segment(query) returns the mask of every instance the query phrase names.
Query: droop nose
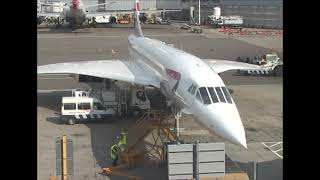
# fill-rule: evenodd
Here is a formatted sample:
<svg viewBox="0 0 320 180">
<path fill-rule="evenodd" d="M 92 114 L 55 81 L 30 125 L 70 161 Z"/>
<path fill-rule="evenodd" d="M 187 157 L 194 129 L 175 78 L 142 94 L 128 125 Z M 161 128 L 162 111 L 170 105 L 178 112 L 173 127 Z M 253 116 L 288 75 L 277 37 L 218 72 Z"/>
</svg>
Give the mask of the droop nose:
<svg viewBox="0 0 320 180">
<path fill-rule="evenodd" d="M 247 149 L 246 137 L 244 127 L 241 120 L 239 113 L 235 105 L 233 104 L 220 104 L 218 107 L 216 106 L 211 109 L 212 116 L 209 116 L 213 119 L 210 121 L 213 123 L 214 131 L 221 136 L 226 139 L 233 143 L 241 146 Z"/>
</svg>

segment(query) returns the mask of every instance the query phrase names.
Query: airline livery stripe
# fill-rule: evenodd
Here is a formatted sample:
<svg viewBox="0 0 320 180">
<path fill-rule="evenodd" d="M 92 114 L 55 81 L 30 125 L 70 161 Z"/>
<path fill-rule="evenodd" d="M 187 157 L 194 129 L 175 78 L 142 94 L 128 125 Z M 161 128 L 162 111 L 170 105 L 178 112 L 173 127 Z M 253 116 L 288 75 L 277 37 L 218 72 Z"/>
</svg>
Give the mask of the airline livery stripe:
<svg viewBox="0 0 320 180">
<path fill-rule="evenodd" d="M 139 4 L 139 2 L 137 2 L 136 5 L 136 10 L 139 11 L 140 11 Z"/>
</svg>

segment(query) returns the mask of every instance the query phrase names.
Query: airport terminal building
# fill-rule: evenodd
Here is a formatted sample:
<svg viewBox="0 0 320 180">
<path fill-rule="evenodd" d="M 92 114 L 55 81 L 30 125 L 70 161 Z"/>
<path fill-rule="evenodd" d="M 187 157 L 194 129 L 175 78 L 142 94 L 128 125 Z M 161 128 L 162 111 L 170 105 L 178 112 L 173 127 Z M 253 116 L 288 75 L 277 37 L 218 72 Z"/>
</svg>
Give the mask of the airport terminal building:
<svg viewBox="0 0 320 180">
<path fill-rule="evenodd" d="M 180 9 L 181 5 L 181 0 L 139 0 L 139 2 L 142 10 L 143 9 Z M 135 0 L 83 0 L 83 3 L 86 4 L 95 4 L 98 2 L 102 2 L 100 3 L 107 2 L 117 2 L 105 7 L 107 11 L 108 10 L 132 10 Z"/>
<path fill-rule="evenodd" d="M 238 15 L 243 16 L 244 20 L 244 24 L 247 26 L 260 27 L 274 28 L 278 28 L 283 29 L 283 0 L 220 0 L 221 6 L 222 15 Z"/>
<path fill-rule="evenodd" d="M 216 5 L 221 7 L 221 16 L 237 15 L 242 16 L 244 20 L 244 26 L 248 27 L 271 28 L 278 28 L 282 29 L 283 25 L 283 0 L 200 0 L 200 23 L 204 24 L 205 20 L 208 16 L 213 14 L 213 9 Z M 184 9 L 180 12 L 167 12 L 165 17 L 169 17 L 172 19 L 183 20 L 190 21 L 190 7 L 194 7 L 194 13 L 192 14 L 194 19 L 198 24 L 198 14 L 199 0 L 139 0 L 141 9 Z M 99 7 L 100 10 L 113 11 L 117 11 L 132 10 L 135 0 L 83 0 L 83 4 L 93 4 L 107 2 L 117 2 L 110 5 L 104 6 Z M 66 2 L 71 0 L 62 0 Z"/>
</svg>

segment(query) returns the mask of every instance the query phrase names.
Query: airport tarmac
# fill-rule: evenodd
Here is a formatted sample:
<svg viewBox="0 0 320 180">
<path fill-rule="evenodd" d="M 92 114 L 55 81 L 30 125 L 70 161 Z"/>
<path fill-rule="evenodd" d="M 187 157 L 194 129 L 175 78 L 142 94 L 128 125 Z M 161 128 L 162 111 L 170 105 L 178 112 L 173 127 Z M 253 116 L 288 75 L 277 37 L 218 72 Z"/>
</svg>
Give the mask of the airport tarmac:
<svg viewBox="0 0 320 180">
<path fill-rule="evenodd" d="M 71 94 L 70 89 L 88 86 L 77 83 L 70 77 L 65 75 L 45 76 L 38 76 L 38 180 L 47 179 L 50 174 L 55 174 L 55 138 L 66 134 L 74 140 L 74 179 L 122 179 L 117 177 L 108 177 L 100 174 L 101 167 L 110 166 L 109 148 L 120 131 L 120 127 L 129 127 L 134 122 L 126 119 L 111 123 L 101 123 L 79 124 L 72 126 L 59 124 L 56 113 L 60 111 L 61 97 Z M 248 150 L 226 142 L 226 153 L 243 168 L 247 168 L 250 161 L 256 161 L 261 163 L 260 173 L 261 179 L 282 179 L 282 111 L 282 77 L 235 76 L 232 71 L 220 74 L 230 90 L 234 90 L 232 94 L 241 115 L 246 131 L 248 146 Z M 123 26 L 111 28 L 80 29 L 75 32 L 67 31 L 42 29 L 38 30 L 38 65 L 74 61 L 113 59 L 126 59 L 128 55 L 127 42 L 127 37 L 134 29 Z M 204 35 L 194 34 L 170 25 L 146 25 L 141 26 L 146 37 L 162 40 L 199 57 L 208 59 L 212 58 L 234 60 L 240 56 L 252 56 L 261 55 L 271 50 L 256 42 L 252 43 L 230 37 L 226 37 L 214 32 L 205 32 Z M 187 141 L 198 139 L 211 142 L 223 140 L 208 132 L 190 116 L 184 116 L 182 123 L 182 136 Z M 148 179 L 156 174 L 159 179 L 165 179 L 165 170 L 147 167 L 130 171 Z M 59 89 L 66 92 L 53 92 Z"/>
</svg>

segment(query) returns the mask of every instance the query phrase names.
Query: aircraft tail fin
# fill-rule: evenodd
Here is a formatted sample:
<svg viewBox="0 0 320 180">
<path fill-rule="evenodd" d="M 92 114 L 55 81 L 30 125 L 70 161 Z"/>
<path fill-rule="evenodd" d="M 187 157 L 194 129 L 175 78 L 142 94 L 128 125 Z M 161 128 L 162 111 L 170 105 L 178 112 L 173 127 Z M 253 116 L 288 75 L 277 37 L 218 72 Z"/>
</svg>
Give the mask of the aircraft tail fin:
<svg viewBox="0 0 320 180">
<path fill-rule="evenodd" d="M 142 32 L 139 18 L 139 10 L 140 12 L 139 1 L 137 0 L 135 2 L 135 9 L 134 7 L 135 15 L 134 30 L 134 34 L 138 37 L 144 37 Z"/>
</svg>

